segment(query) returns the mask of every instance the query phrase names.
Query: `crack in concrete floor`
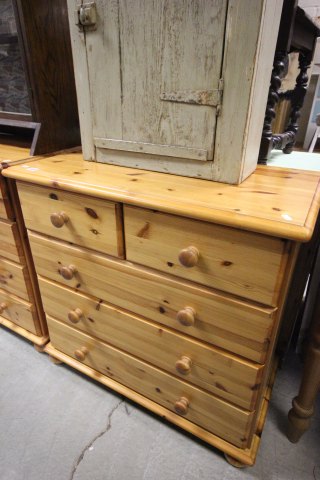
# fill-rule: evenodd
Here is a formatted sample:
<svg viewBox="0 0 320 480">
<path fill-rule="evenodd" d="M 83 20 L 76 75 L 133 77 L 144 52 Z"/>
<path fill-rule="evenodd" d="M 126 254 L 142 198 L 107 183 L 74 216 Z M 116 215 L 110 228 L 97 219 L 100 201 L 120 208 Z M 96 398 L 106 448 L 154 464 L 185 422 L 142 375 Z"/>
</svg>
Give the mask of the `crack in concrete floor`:
<svg viewBox="0 0 320 480">
<path fill-rule="evenodd" d="M 122 399 L 115 405 L 109 413 L 107 419 L 107 423 L 104 429 L 98 434 L 84 447 L 77 460 L 74 466 L 70 476 L 70 480 L 73 480 L 77 470 L 84 457 L 86 453 L 93 445 L 96 441 L 104 435 L 110 430 L 112 426 L 111 421 L 113 415 L 118 408 L 123 404 L 125 400 L 123 399 Z M 126 409 L 126 413 L 127 411 L 127 407 Z"/>
</svg>

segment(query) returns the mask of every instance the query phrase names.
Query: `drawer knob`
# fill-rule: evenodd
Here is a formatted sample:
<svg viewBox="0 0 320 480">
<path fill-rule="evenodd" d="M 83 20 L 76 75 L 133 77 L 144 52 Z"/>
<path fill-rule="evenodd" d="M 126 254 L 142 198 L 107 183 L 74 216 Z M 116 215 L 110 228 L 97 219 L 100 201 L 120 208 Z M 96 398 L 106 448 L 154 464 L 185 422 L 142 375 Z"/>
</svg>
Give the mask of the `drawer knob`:
<svg viewBox="0 0 320 480">
<path fill-rule="evenodd" d="M 88 352 L 88 349 L 86 347 L 82 347 L 79 349 L 75 350 L 74 354 L 76 358 L 80 361 L 84 361 L 86 356 Z"/>
<path fill-rule="evenodd" d="M 193 326 L 195 322 L 195 317 L 196 313 L 194 309 L 191 307 L 188 307 L 188 306 L 178 312 L 176 317 L 177 319 L 182 325 L 187 326 Z"/>
<path fill-rule="evenodd" d="M 68 314 L 68 317 L 69 321 L 75 324 L 79 322 L 83 316 L 83 313 L 81 309 L 77 308 L 75 310 L 71 310 Z"/>
<path fill-rule="evenodd" d="M 0 314 L 2 314 L 8 307 L 9 306 L 5 303 L 3 302 L 1 303 L 0 304 Z"/>
<path fill-rule="evenodd" d="M 193 267 L 198 264 L 199 256 L 200 254 L 198 249 L 194 246 L 190 246 L 180 251 L 179 256 L 179 261 L 182 266 L 189 268 Z"/>
<path fill-rule="evenodd" d="M 70 266 L 65 266 L 60 269 L 60 273 L 62 277 L 66 280 L 71 280 L 74 276 L 77 271 L 76 267 L 73 265 L 68 265 Z"/>
<path fill-rule="evenodd" d="M 57 228 L 61 228 L 64 224 L 68 222 L 69 218 L 67 214 L 64 212 L 58 212 L 60 213 L 55 213 L 51 214 L 50 219 L 53 226 Z"/>
<path fill-rule="evenodd" d="M 185 356 L 183 356 L 176 362 L 175 366 L 177 371 L 182 374 L 186 375 L 190 373 L 191 371 L 192 361 L 189 357 Z"/>
<path fill-rule="evenodd" d="M 181 397 L 180 399 L 176 401 L 174 406 L 176 413 L 178 413 L 180 415 L 186 415 L 188 412 L 189 404 L 189 400 L 185 397 Z"/>
</svg>

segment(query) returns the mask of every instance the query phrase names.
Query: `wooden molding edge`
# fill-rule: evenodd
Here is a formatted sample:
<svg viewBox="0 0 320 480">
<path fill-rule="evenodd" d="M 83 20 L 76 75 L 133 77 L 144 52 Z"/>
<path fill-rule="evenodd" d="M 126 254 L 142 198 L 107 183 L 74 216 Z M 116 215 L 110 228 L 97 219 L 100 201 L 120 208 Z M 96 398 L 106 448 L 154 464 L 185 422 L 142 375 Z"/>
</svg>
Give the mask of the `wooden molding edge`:
<svg viewBox="0 0 320 480">
<path fill-rule="evenodd" d="M 0 324 L 30 341 L 31 342 L 38 346 L 43 346 L 49 341 L 49 337 L 47 335 L 43 336 L 38 336 L 19 326 L 9 320 L 5 319 L 4 317 L 0 317 Z"/>
</svg>

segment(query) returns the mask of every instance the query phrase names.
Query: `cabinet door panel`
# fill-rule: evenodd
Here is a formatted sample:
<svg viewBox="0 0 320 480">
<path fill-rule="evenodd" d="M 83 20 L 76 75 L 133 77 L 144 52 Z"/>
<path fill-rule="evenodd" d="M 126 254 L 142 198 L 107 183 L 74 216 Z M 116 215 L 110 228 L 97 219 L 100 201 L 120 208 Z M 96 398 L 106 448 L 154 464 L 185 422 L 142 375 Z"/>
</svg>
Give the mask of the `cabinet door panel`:
<svg viewBox="0 0 320 480">
<path fill-rule="evenodd" d="M 109 0 L 97 0 L 97 30 L 85 32 L 93 115 L 93 136 L 98 147 L 103 148 L 200 160 L 205 161 L 213 158 L 213 146 L 216 117 L 216 107 L 194 103 L 200 92 L 218 90 L 221 70 L 227 0 L 215 0 L 208 2 L 197 0 L 120 0 L 116 2 Z M 182 93 L 183 97 L 189 97 L 188 103 L 168 100 L 168 96 L 178 97 Z"/>
</svg>

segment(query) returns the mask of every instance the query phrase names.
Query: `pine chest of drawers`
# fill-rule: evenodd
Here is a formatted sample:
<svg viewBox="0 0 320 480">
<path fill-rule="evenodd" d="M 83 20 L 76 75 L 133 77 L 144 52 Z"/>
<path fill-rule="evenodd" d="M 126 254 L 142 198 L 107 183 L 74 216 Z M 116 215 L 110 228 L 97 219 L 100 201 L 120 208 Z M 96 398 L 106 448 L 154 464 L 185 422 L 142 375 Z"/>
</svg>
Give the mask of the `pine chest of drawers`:
<svg viewBox="0 0 320 480">
<path fill-rule="evenodd" d="M 27 234 L 20 209 L 19 202 L 14 182 L 9 181 L 0 174 L 0 324 L 33 342 L 36 348 L 41 350 L 43 346 L 48 340 L 47 327 L 44 316 L 35 272 L 27 238 Z M 23 162 L 24 158 L 29 158 L 28 149 L 4 144 L 0 146 L 0 171 L 11 165 Z"/>
<path fill-rule="evenodd" d="M 52 357 L 74 367 L 222 450 L 230 457 L 248 466 L 254 462 L 270 393 L 269 382 L 274 362 L 274 352 L 290 280 L 301 243 L 311 238 L 319 207 L 318 174 L 261 167 L 239 187 L 120 167 L 84 162 L 78 154 L 63 154 L 8 169 L 4 175 L 15 179 L 39 281 L 50 337 L 46 350 Z"/>
</svg>

